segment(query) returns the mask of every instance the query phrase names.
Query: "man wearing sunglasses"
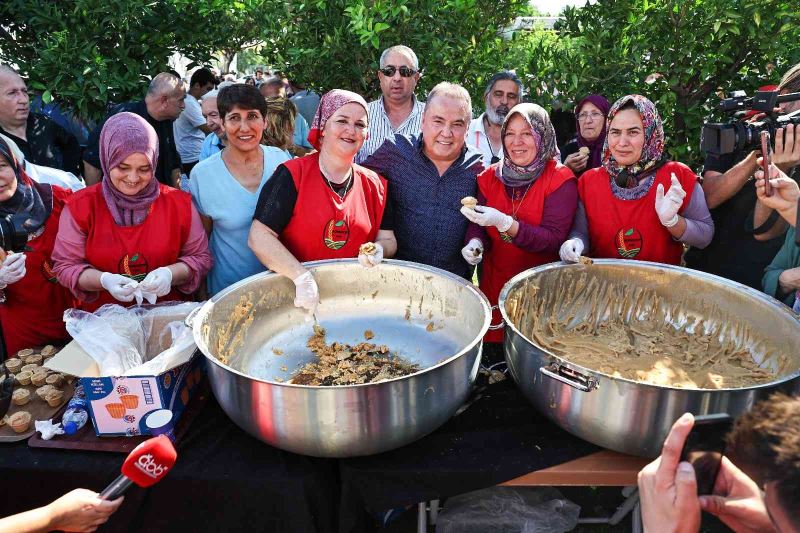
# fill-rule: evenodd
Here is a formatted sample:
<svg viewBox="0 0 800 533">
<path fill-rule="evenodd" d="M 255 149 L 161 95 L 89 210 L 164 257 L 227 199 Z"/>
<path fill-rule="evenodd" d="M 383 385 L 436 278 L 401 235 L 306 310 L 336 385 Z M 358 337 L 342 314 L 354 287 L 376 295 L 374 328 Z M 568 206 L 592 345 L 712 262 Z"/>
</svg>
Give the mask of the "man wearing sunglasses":
<svg viewBox="0 0 800 533">
<path fill-rule="evenodd" d="M 398 134 L 407 136 L 420 135 L 422 118 L 425 104 L 417 100 L 414 93 L 420 74 L 418 58 L 413 50 L 407 46 L 399 45 L 385 49 L 381 56 L 378 73 L 382 97 L 368 104 L 369 135 L 358 154 L 356 160 L 360 164 L 381 146 L 387 138 L 392 139 Z"/>
<path fill-rule="evenodd" d="M 487 167 L 499 161 L 502 157 L 501 127 L 505 117 L 512 108 L 521 101 L 522 93 L 522 82 L 513 71 L 500 71 L 492 76 L 488 82 L 484 92 L 485 112 L 471 121 L 467 136 L 467 144 L 475 148 L 482 153 L 484 164 Z"/>
</svg>

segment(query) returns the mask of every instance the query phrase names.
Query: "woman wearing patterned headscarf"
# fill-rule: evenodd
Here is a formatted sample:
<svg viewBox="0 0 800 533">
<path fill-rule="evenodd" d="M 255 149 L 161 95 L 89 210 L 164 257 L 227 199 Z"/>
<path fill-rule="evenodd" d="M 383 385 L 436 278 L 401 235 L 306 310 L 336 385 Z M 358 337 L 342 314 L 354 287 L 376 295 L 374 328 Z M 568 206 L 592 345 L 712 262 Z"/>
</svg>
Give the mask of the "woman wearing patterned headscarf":
<svg viewBox="0 0 800 533">
<path fill-rule="evenodd" d="M 478 176 L 478 205 L 461 207 L 462 214 L 472 222 L 466 237 L 468 243 L 461 251 L 467 263 L 476 264 L 483 260 L 480 287 L 492 304 L 496 305 L 500 290 L 511 277 L 528 268 L 557 260 L 559 247 L 566 238 L 577 206 L 577 191 L 576 178 L 570 169 L 559 163 L 554 130 L 547 112 L 537 104 L 525 103 L 513 107 L 506 116 L 501 129 L 504 158 Z M 484 339 L 490 342 L 501 342 L 503 331 L 490 331 Z"/>
<path fill-rule="evenodd" d="M 295 305 L 313 312 L 318 304 L 319 294 L 316 281 L 301 262 L 325 259 L 356 257 L 365 268 L 377 265 L 385 257 L 393 257 L 397 247 L 393 229 L 393 218 L 387 198 L 387 182 L 375 173 L 354 163 L 354 158 L 367 137 L 367 104 L 361 96 L 350 91 L 332 90 L 323 96 L 311 127 L 308 139 L 318 152 L 281 164 L 263 188 L 258 200 L 249 237 L 250 248 L 267 268 L 291 278 L 296 286 Z"/>
<path fill-rule="evenodd" d="M 634 259 L 680 265 L 684 244 L 701 248 L 708 245 L 713 235 L 713 224 L 702 189 L 694 172 L 684 164 L 668 160 L 664 151 L 664 133 L 661 119 L 653 103 L 641 95 L 628 95 L 617 101 L 610 110 L 607 123 L 608 134 L 604 148 L 603 165 L 582 174 L 578 186 L 580 200 L 570 238 L 561 246 L 560 256 L 563 260 L 576 262 L 585 249 L 590 257 Z"/>
<path fill-rule="evenodd" d="M 51 256 L 58 229 L 60 212 L 72 191 L 54 185 L 37 183 L 28 177 L 6 138 L 0 138 L 0 217 L 11 216 L 21 223 L 28 235 L 25 249 L 0 251 L 0 320 L 8 354 L 12 355 L 21 349 L 41 345 L 60 342 L 68 338 L 63 321 L 63 311 L 74 306 L 75 302 L 68 290 L 58 284 L 52 270 Z"/>
<path fill-rule="evenodd" d="M 189 194 L 159 183 L 154 176 L 158 155 L 158 140 L 155 130 L 140 116 L 125 112 L 113 116 L 104 124 L 100 137 L 100 158 L 103 175 L 102 182 L 75 193 L 61 214 L 60 225 L 53 254 L 58 281 L 83 301 L 82 310 L 93 311 L 107 303 L 126 303 L 145 298 L 152 304 L 157 300 L 183 300 L 196 289 L 212 265 L 207 238 L 198 213 L 193 205 Z"/>
</svg>

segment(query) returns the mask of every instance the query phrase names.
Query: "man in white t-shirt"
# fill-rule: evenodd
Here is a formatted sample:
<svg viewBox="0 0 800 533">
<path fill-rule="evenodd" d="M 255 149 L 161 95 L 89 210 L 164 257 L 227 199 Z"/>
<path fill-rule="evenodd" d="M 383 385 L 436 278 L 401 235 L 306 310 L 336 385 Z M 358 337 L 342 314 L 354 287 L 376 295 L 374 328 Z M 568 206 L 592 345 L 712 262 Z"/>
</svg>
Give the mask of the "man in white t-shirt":
<svg viewBox="0 0 800 533">
<path fill-rule="evenodd" d="M 184 109 L 174 123 L 174 134 L 176 146 L 182 162 L 182 172 L 188 176 L 199 159 L 202 146 L 207 134 L 211 132 L 202 113 L 199 99 L 215 87 L 216 79 L 212 72 L 205 68 L 201 68 L 192 73 L 189 90 L 186 95 Z"/>
<path fill-rule="evenodd" d="M 488 167 L 503 158 L 501 131 L 502 124 L 510 109 L 520 102 L 523 96 L 522 83 L 513 71 L 501 71 L 491 77 L 484 92 L 485 112 L 471 121 L 467 134 L 467 144 L 475 148 L 482 153 L 484 165 Z"/>
</svg>

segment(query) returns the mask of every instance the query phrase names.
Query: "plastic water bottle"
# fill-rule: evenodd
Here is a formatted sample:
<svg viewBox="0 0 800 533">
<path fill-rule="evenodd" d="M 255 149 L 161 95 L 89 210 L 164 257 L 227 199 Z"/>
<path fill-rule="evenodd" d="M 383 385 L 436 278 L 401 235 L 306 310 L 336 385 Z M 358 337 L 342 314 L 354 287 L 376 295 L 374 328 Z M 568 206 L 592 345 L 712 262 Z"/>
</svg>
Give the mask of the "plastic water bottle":
<svg viewBox="0 0 800 533">
<path fill-rule="evenodd" d="M 85 394 L 82 385 L 76 386 L 73 398 L 68 403 L 67 408 L 62 417 L 62 426 L 66 434 L 70 435 L 74 434 L 84 426 L 88 419 L 87 403 L 85 398 Z"/>
</svg>

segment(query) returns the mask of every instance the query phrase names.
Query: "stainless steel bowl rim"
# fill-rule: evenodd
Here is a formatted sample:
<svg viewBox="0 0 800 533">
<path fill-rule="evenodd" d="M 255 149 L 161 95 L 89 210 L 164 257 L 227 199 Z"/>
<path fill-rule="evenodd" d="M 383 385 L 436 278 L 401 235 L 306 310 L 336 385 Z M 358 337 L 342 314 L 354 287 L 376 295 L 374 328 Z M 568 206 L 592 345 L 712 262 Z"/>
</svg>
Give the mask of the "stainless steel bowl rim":
<svg viewBox="0 0 800 533">
<path fill-rule="evenodd" d="M 317 386 L 286 383 L 262 379 L 244 373 L 230 366 L 223 363 L 204 346 L 200 350 L 208 361 L 230 372 L 253 381 L 266 383 L 276 386 L 305 389 L 324 390 L 333 389 L 337 390 L 379 386 L 407 379 L 413 376 L 418 376 L 435 370 L 446 365 L 467 353 L 477 344 L 481 342 L 491 323 L 491 307 L 487 298 L 475 285 L 461 277 L 439 268 L 414 262 L 391 259 L 384 259 L 382 263 L 394 264 L 427 272 L 449 279 L 463 285 L 479 299 L 484 310 L 484 322 L 480 334 L 457 353 L 435 365 L 430 366 L 412 374 L 378 382 L 350 385 Z M 281 275 L 268 270 L 244 279 L 224 289 L 205 302 L 198 310 L 187 318 L 187 325 L 194 330 L 203 318 L 210 313 L 217 301 L 229 294 L 257 279 Z M 348 263 L 358 264 L 357 259 L 333 259 L 306 262 L 302 264 L 309 269 L 319 266 Z M 194 335 L 196 342 L 200 335 Z"/>
<path fill-rule="evenodd" d="M 511 328 L 519 336 L 549 356 L 570 368 L 582 372 L 601 376 L 608 379 L 622 381 L 645 387 L 657 389 L 709 391 L 740 391 L 774 387 L 791 380 L 800 375 L 800 369 L 779 379 L 767 383 L 737 388 L 705 389 L 700 388 L 690 389 L 647 383 L 609 375 L 600 371 L 579 365 L 552 353 L 529 338 L 519 330 L 507 314 L 505 303 L 510 291 L 522 280 L 544 271 L 567 267 L 581 268 L 582 265 L 564 262 L 553 262 L 526 270 L 511 278 L 502 288 L 498 300 L 499 310 L 507 328 Z M 592 259 L 595 264 L 603 264 L 640 266 L 652 269 L 659 269 L 686 273 L 698 278 L 719 282 L 730 287 L 746 292 L 770 305 L 777 311 L 796 321 L 800 320 L 800 317 L 785 305 L 771 297 L 746 285 L 715 275 L 679 266 L 654 262 L 618 259 Z"/>
</svg>

